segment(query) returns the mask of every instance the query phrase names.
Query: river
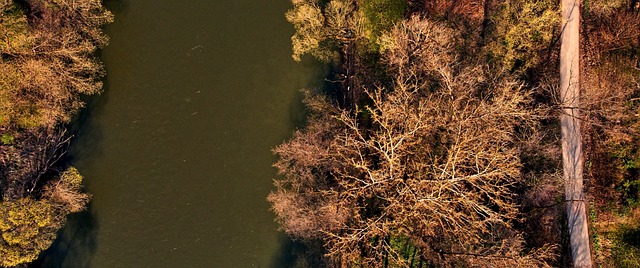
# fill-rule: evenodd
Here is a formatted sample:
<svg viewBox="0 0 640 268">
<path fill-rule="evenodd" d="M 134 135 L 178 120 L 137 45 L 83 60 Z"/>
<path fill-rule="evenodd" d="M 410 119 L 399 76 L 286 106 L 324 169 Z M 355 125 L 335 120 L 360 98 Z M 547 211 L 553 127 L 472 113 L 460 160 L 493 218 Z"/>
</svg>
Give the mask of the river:
<svg viewBox="0 0 640 268">
<path fill-rule="evenodd" d="M 262 1 L 248 0 L 195 0 L 186 2 L 163 0 L 107 0 L 106 5 L 115 14 L 115 22 L 105 28 L 111 40 L 100 56 L 106 66 L 105 90 L 102 95 L 91 97 L 87 106 L 72 126 L 78 129 L 68 155 L 70 161 L 85 177 L 86 189 L 94 196 L 88 211 L 72 216 L 53 247 L 42 256 L 38 266 L 50 267 L 289 267 L 294 260 L 290 252 L 291 244 L 278 229 L 265 198 L 273 188 L 272 181 L 278 175 L 271 165 L 276 159 L 269 150 L 291 136 L 294 129 L 304 121 L 304 109 L 299 88 L 321 86 L 326 69 L 310 60 L 299 63 L 292 61 L 290 39 L 294 29 L 284 20 L 284 13 L 290 6 L 289 0 Z"/>
</svg>

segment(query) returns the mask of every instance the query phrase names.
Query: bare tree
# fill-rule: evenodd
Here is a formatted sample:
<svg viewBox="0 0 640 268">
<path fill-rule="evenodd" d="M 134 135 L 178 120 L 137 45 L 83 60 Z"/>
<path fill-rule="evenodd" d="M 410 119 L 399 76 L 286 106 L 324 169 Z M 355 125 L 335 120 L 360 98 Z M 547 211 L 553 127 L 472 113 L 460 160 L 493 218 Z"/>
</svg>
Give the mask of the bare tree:
<svg viewBox="0 0 640 268">
<path fill-rule="evenodd" d="M 317 96 L 308 99 L 316 115 L 305 129 L 298 132 L 292 140 L 275 149 L 280 159 L 275 165 L 285 177 L 275 182 L 278 190 L 268 196 L 285 232 L 301 239 L 320 239 L 324 241 L 328 257 L 341 266 L 360 264 L 370 267 L 389 266 L 410 266 L 416 259 L 443 266 L 478 265 L 545 267 L 547 258 L 553 257 L 553 247 L 548 246 L 523 254 L 524 244 L 522 237 L 511 225 L 519 216 L 511 188 L 521 180 L 518 149 L 514 140 L 514 128 L 529 121 L 529 114 L 523 107 L 528 93 L 505 76 L 489 73 L 485 68 L 465 65 L 456 59 L 455 36 L 450 29 L 428 20 L 413 17 L 397 26 L 384 40 L 385 61 L 396 78 L 392 88 L 368 90 L 369 104 L 351 111 L 337 109 L 325 99 Z M 413 258 L 405 249 L 413 248 Z"/>
<path fill-rule="evenodd" d="M 90 195 L 82 192 L 82 182 L 83 178 L 75 167 L 71 167 L 60 174 L 59 178 L 48 183 L 44 188 L 44 196 L 53 204 L 62 210 L 71 213 L 79 212 L 85 209 L 87 204 L 90 200 Z"/>
</svg>

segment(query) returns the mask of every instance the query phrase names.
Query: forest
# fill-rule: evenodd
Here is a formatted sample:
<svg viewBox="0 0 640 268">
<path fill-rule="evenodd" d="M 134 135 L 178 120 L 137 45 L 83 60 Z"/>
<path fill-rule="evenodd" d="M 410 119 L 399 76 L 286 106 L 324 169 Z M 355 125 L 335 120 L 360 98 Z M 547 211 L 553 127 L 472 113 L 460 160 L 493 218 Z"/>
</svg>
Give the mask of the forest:
<svg viewBox="0 0 640 268">
<path fill-rule="evenodd" d="M 7 267 L 21 266 L 33 261 L 55 240 L 58 231 L 64 224 L 68 214 L 84 210 L 90 198 L 89 194 L 82 192 L 82 175 L 73 167 L 67 166 L 59 161 L 64 155 L 71 137 L 67 132 L 66 125 L 83 105 L 82 96 L 96 94 L 102 90 L 101 78 L 104 74 L 102 65 L 93 52 L 107 44 L 108 39 L 102 32 L 101 27 L 112 20 L 111 14 L 103 8 L 101 0 L 30 0 L 22 1 L 0 0 L 0 198 L 0 266 Z"/>
<path fill-rule="evenodd" d="M 559 87 L 560 37 L 564 28 L 559 0 L 418 1 L 388 0 L 292 0 L 293 6 L 285 15 L 296 31 L 292 38 L 293 60 L 312 60 L 308 55 L 334 66 L 327 90 L 304 89 L 308 118 L 306 126 L 296 131 L 293 138 L 273 149 L 279 159 L 274 165 L 283 177 L 274 181 L 277 189 L 267 197 L 283 231 L 316 252 L 304 254 L 298 264 L 313 267 L 565 267 L 573 265 L 567 226 L 559 119 L 564 110 Z M 638 122 L 640 83 L 640 5 L 639 1 L 616 0 L 608 1 L 582 1 L 580 12 L 580 92 L 579 119 L 583 132 L 585 201 L 587 205 L 591 259 L 594 265 L 606 267 L 637 267 L 640 263 L 640 238 Z"/>
<path fill-rule="evenodd" d="M 569 201 L 586 203 L 590 262 L 597 267 L 640 267 L 640 0 L 580 1 L 580 106 L 566 107 L 560 92 L 561 37 L 566 24 L 562 17 L 560 0 L 291 0 L 291 6 L 284 16 L 296 32 L 291 38 L 293 61 L 328 63 L 331 68 L 324 87 L 302 89 L 307 113 L 306 123 L 289 140 L 272 149 L 278 158 L 273 167 L 280 173 L 267 199 L 282 231 L 299 244 L 295 267 L 569 267 L 574 266 L 566 208 Z M 110 41 L 101 28 L 114 20 L 100 0 L 0 0 L 0 267 L 26 267 L 51 246 L 70 214 L 85 210 L 92 196 L 83 190 L 83 175 L 64 159 L 73 136 L 69 126 L 89 96 L 102 92 L 105 70 L 96 53 Z M 582 136 L 585 197 L 575 201 L 565 195 L 561 119 L 567 109 L 578 109 Z"/>
</svg>

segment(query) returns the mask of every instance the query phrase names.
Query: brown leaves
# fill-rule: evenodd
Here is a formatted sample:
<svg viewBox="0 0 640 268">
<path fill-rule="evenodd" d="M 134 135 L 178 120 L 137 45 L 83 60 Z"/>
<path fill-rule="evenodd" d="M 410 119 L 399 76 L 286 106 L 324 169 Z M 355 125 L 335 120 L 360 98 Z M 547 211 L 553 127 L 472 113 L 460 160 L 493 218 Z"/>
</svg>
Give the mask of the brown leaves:
<svg viewBox="0 0 640 268">
<path fill-rule="evenodd" d="M 103 8 L 100 0 L 30 0 L 21 2 L 28 7 L 28 13 L 11 1 L 0 1 L 0 134 L 10 142 L 0 142 L 0 183 L 4 210 L 0 209 L 0 264 L 7 266 L 20 266 L 36 259 L 40 252 L 50 246 L 69 213 L 81 211 L 87 206 L 90 196 L 81 192 L 81 177 L 75 168 L 70 168 L 58 176 L 53 175 L 55 166 L 65 152 L 69 139 L 61 125 L 68 122 L 73 114 L 83 105 L 80 99 L 80 94 L 96 94 L 102 87 L 100 79 L 104 72 L 94 53 L 97 48 L 106 45 L 107 39 L 99 27 L 112 20 L 111 14 Z"/>
<path fill-rule="evenodd" d="M 83 178 L 75 167 L 71 167 L 61 173 L 59 179 L 49 183 L 44 190 L 44 197 L 52 203 L 67 213 L 73 213 L 85 210 L 91 196 L 88 194 L 81 192 Z"/>
<path fill-rule="evenodd" d="M 50 128 L 59 123 L 68 121 L 71 115 L 80 107 L 79 94 L 94 94 L 100 91 L 102 84 L 99 79 L 104 74 L 101 64 L 93 55 L 96 49 L 107 43 L 107 39 L 99 27 L 112 20 L 111 14 L 102 7 L 100 1 L 91 0 L 81 1 L 31 1 L 27 3 L 37 16 L 27 16 L 17 9 L 11 12 L 11 16 L 3 17 L 0 36 L 6 36 L 7 45 L 0 46 L 0 52 L 3 56 L 2 69 L 12 70 L 13 78 L 2 75 L 3 85 L 1 89 L 5 105 L 12 104 L 9 108 L 16 112 L 1 122 L 4 126 L 12 123 L 24 128 Z M 28 19 L 29 25 L 25 24 Z"/>
<path fill-rule="evenodd" d="M 8 200 L 20 198 L 30 194 L 35 194 L 45 183 L 41 181 L 59 159 L 64 152 L 68 139 L 60 125 L 68 122 L 72 116 L 83 104 L 80 98 L 82 94 L 94 94 L 100 92 L 102 85 L 100 78 L 105 74 L 102 65 L 93 53 L 108 42 L 100 27 L 112 20 L 112 15 L 103 8 L 101 0 L 30 0 L 23 3 L 26 7 L 18 7 L 16 3 L 9 1 L 0 1 L 0 96 L 0 134 L 10 138 L 11 142 L 0 144 L 0 172 L 3 196 Z M 49 185 L 51 198 L 57 200 L 67 200 L 67 211 L 78 211 L 86 205 L 87 196 L 78 192 L 79 188 L 59 181 Z"/>
<path fill-rule="evenodd" d="M 275 165 L 285 177 L 275 182 L 278 190 L 268 197 L 279 220 L 287 233 L 303 239 L 323 239 L 329 258 L 345 267 L 357 263 L 370 267 L 380 266 L 385 261 L 407 266 L 406 252 L 394 242 L 399 238 L 405 238 L 402 243 L 415 246 L 423 260 L 444 265 L 477 265 L 480 260 L 484 263 L 536 266 L 542 265 L 551 252 L 542 250 L 532 255 L 521 255 L 523 239 L 510 227 L 518 212 L 512 197 L 512 186 L 521 180 L 518 149 L 514 140 L 514 127 L 530 119 L 529 111 L 523 109 L 527 95 L 520 86 L 503 76 L 489 73 L 485 68 L 468 66 L 458 60 L 453 48 L 456 42 L 450 30 L 436 23 L 415 17 L 401 23 L 385 38 L 384 57 L 390 72 L 396 76 L 393 88 L 368 91 L 368 103 L 352 111 L 339 109 L 325 101 L 309 101 L 313 107 L 332 107 L 327 109 L 314 109 L 315 114 L 307 127 L 297 132 L 292 140 L 277 147 L 275 151 L 281 158 Z"/>
</svg>

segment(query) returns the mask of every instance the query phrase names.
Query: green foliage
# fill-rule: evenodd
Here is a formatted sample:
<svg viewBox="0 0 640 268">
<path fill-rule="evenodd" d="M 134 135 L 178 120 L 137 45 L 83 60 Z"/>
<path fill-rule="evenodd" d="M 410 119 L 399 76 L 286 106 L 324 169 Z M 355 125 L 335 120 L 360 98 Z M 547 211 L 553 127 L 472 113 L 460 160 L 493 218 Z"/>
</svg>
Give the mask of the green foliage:
<svg viewBox="0 0 640 268">
<path fill-rule="evenodd" d="M 27 20 L 27 18 L 22 10 L 18 6 L 11 4 L 4 7 L 4 10 L 0 10 L 2 14 L 0 17 L 0 26 L 3 42 L 0 42 L 0 51 L 9 54 L 17 52 L 32 46 L 33 42 L 33 38 L 29 33 L 29 26 Z"/>
<path fill-rule="evenodd" d="M 616 191 L 620 193 L 622 198 L 626 205 L 634 205 L 640 200 L 640 181 L 638 178 L 638 172 L 640 172 L 640 158 L 638 155 L 636 146 L 633 144 L 621 144 L 615 147 L 612 157 L 618 162 L 618 170 L 622 177 L 622 181 L 616 186 Z"/>
<path fill-rule="evenodd" d="M 9 134 L 2 134 L 0 138 L 2 144 L 9 145 L 14 143 L 15 137 Z"/>
<path fill-rule="evenodd" d="M 620 228 L 611 235 L 613 248 L 612 251 L 612 256 L 616 267 L 640 267 L 640 227 L 621 226 Z"/>
<path fill-rule="evenodd" d="M 622 182 L 616 189 L 617 191 L 621 193 L 626 204 L 632 206 L 637 205 L 639 197 L 640 187 L 640 181 L 636 179 L 627 179 Z"/>
<path fill-rule="evenodd" d="M 338 48 L 343 44 L 359 38 L 364 38 L 365 42 L 360 48 L 367 52 L 375 52 L 379 51 L 378 39 L 382 33 L 391 29 L 395 23 L 403 18 L 407 5 L 406 0 L 369 0 L 363 1 L 358 8 L 354 0 L 334 0 L 321 3 L 315 0 L 292 0 L 294 7 L 285 14 L 288 21 L 293 24 L 297 32 L 292 36 L 293 56 L 294 60 L 300 61 L 302 55 L 309 54 L 321 61 L 328 62 L 339 60 Z"/>
<path fill-rule="evenodd" d="M 491 40 L 486 47 L 489 58 L 508 69 L 517 72 L 523 72 L 541 63 L 541 55 L 543 50 L 548 48 L 554 37 L 554 30 L 558 28 L 560 23 L 560 14 L 557 1 L 549 0 L 538 0 L 534 1 L 520 0 L 507 0 L 502 5 L 496 15 L 492 20 L 495 28 L 492 34 Z"/>
<path fill-rule="evenodd" d="M 592 235 L 592 239 L 593 247 L 595 254 L 596 258 L 598 258 L 598 256 L 602 254 L 601 249 L 601 243 L 599 233 L 596 227 L 597 218 L 596 209 L 595 207 L 592 203 L 589 207 L 589 220 L 590 232 Z"/>
<path fill-rule="evenodd" d="M 419 250 L 410 240 L 410 239 L 400 234 L 401 235 L 391 235 L 389 238 L 389 242 L 391 250 L 389 254 L 394 255 L 390 258 L 388 257 L 386 263 L 391 267 L 409 267 L 407 268 L 419 267 L 422 261 L 418 252 Z"/>
<path fill-rule="evenodd" d="M 404 0 L 366 0 L 361 3 L 360 9 L 361 15 L 364 18 L 362 27 L 364 32 L 364 36 L 368 39 L 369 43 L 368 45 L 370 50 L 379 51 L 378 39 L 382 34 L 382 33 L 391 29 L 396 23 L 402 19 L 407 8 L 407 2 Z"/>
<path fill-rule="evenodd" d="M 70 167 L 60 175 L 60 178 L 61 182 L 66 183 L 72 186 L 78 187 L 82 185 L 83 177 L 75 167 Z"/>
<path fill-rule="evenodd" d="M 639 164 L 638 160 L 635 156 L 635 150 L 634 146 L 627 144 L 620 144 L 614 147 L 614 149 L 612 153 L 614 158 L 619 160 L 621 163 L 621 168 L 625 170 L 633 169 L 637 169 Z"/>
<path fill-rule="evenodd" d="M 2 202 L 0 209 L 0 230 L 1 234 L 0 245 L 0 265 L 10 267 L 30 262 L 36 259 L 41 251 L 49 247 L 56 237 L 56 232 L 60 228 L 62 223 L 55 210 L 50 203 L 44 200 L 36 200 L 27 197 L 14 201 Z"/>
</svg>

